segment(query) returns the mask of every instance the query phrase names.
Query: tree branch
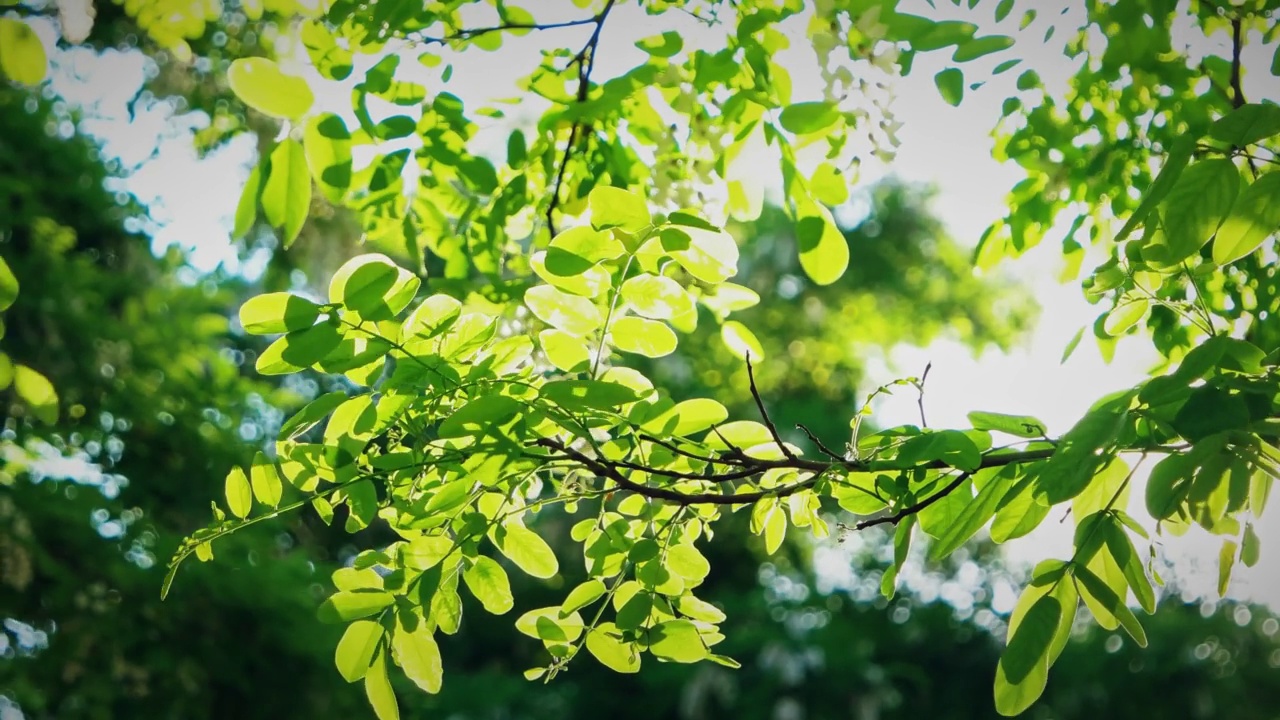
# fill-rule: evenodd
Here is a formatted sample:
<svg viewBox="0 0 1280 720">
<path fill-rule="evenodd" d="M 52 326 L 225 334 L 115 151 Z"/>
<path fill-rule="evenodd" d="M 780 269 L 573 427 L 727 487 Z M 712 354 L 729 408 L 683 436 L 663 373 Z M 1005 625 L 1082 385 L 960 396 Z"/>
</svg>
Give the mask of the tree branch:
<svg viewBox="0 0 1280 720">
<path fill-rule="evenodd" d="M 763 423 L 767 428 L 772 438 L 786 458 L 795 459 L 795 455 L 785 443 L 781 437 L 775 425 L 769 416 L 757 386 L 749 352 L 745 357 L 749 381 L 750 392 L 761 415 Z"/>
<path fill-rule="evenodd" d="M 963 482 L 971 477 L 971 472 L 961 472 L 953 481 L 936 493 L 922 501 L 901 509 L 891 515 L 875 518 L 857 523 L 854 527 L 857 532 L 873 526 L 884 524 L 896 525 L 903 519 L 909 516 L 920 512 L 956 490 Z"/>
<path fill-rule="evenodd" d="M 538 31 L 567 28 L 592 24 L 599 22 L 599 16 L 552 23 L 505 23 L 489 27 L 466 29 L 462 29 L 450 34 L 442 36 L 419 36 L 414 39 L 418 42 L 428 44 L 446 44 L 453 41 L 470 40 L 490 33 L 517 30 L 533 30 Z"/>
<path fill-rule="evenodd" d="M 587 24 L 594 23 L 595 27 L 588 41 L 570 62 L 566 69 L 577 66 L 578 70 L 578 86 L 575 100 L 580 104 L 586 103 L 589 97 L 590 79 L 604 23 L 615 4 L 616 0 L 609 0 L 600 12 L 588 21 L 577 22 L 574 24 Z M 546 218 L 549 231 L 553 237 L 556 233 L 554 214 L 560 203 L 561 190 L 569 163 L 583 127 L 581 120 L 575 119 L 571 127 L 569 135 L 559 166 L 546 213 Z"/>
</svg>

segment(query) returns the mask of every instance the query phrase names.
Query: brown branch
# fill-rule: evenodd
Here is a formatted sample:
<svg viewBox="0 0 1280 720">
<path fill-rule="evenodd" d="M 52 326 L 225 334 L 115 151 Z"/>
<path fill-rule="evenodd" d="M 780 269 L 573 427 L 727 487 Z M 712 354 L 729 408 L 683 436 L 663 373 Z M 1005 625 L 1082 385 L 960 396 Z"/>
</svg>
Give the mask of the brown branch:
<svg viewBox="0 0 1280 720">
<path fill-rule="evenodd" d="M 807 426 L 797 423 L 796 428 L 804 432 L 810 441 L 814 443 L 817 448 L 822 452 L 833 459 L 839 461 L 844 461 L 846 458 L 837 454 L 828 448 Z"/>
<path fill-rule="evenodd" d="M 587 24 L 594 23 L 595 27 L 588 41 L 566 66 L 566 70 L 576 66 L 578 70 L 578 86 L 576 94 L 576 103 L 585 104 L 589 98 L 590 80 L 603 26 L 616 1 L 608 0 L 602 10 L 591 19 L 575 24 Z M 547 224 L 551 237 L 556 234 L 554 214 L 560 203 L 561 190 L 566 174 L 568 165 L 579 138 L 579 134 L 584 126 L 581 120 L 575 119 L 572 126 L 559 166 L 546 213 Z"/>
<path fill-rule="evenodd" d="M 764 423 L 774 441 L 779 447 L 784 456 L 790 459 L 797 459 L 794 454 L 782 439 L 775 425 L 769 416 L 755 380 L 753 368 L 750 357 L 750 353 L 746 353 L 745 358 L 749 381 L 750 391 L 756 405 Z"/>
<path fill-rule="evenodd" d="M 495 32 L 519 30 L 531 30 L 540 31 L 588 25 L 599 21 L 599 15 L 588 18 L 552 23 L 506 23 L 488 27 L 468 29 L 462 29 L 450 34 L 442 36 L 420 36 L 413 39 L 419 42 L 429 44 L 446 44 L 453 41 L 468 40 Z"/>
<path fill-rule="evenodd" d="M 901 509 L 891 515 L 875 518 L 860 522 L 855 525 L 855 530 L 860 531 L 873 526 L 885 524 L 897 525 L 902 519 L 920 512 L 956 490 L 965 481 L 971 476 L 971 472 L 961 472 L 953 481 L 936 493 L 922 501 Z"/>
</svg>

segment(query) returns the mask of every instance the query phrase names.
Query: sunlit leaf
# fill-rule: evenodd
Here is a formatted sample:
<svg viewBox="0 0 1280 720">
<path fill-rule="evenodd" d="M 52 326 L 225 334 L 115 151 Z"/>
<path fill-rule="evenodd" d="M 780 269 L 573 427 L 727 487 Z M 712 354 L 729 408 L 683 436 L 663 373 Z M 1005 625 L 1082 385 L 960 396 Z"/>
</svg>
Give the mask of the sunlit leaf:
<svg viewBox="0 0 1280 720">
<path fill-rule="evenodd" d="M 295 119 L 305 114 L 314 102 L 314 95 L 304 78 L 282 72 L 274 61 L 263 57 L 237 58 L 232 62 L 227 72 L 228 82 L 232 90 L 245 104 L 262 113 L 284 119 Z"/>
</svg>

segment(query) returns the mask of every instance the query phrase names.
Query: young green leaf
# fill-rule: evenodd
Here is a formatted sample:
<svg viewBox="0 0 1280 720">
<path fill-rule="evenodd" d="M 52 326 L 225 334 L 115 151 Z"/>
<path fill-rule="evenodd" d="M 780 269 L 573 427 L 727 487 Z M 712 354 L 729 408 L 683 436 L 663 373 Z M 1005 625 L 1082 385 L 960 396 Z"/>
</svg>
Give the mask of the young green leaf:
<svg viewBox="0 0 1280 720">
<path fill-rule="evenodd" d="M 642 662 L 634 644 L 622 641 L 617 627 L 612 623 L 605 622 L 596 626 L 589 631 L 585 642 L 587 651 L 603 665 L 616 672 L 623 673 L 637 673 Z"/>
<path fill-rule="evenodd" d="M 0 257 L 0 311 L 8 309 L 17 298 L 19 291 L 19 283 L 6 261 Z"/>
<path fill-rule="evenodd" d="M 25 365 L 15 364 L 13 368 L 12 385 L 19 398 L 26 404 L 33 415 L 43 423 L 51 425 L 57 421 L 59 412 L 59 399 L 53 384 L 41 373 Z"/>
<path fill-rule="evenodd" d="M 255 455 L 250 473 L 250 481 L 254 497 L 262 504 L 274 509 L 279 505 L 282 493 L 282 482 L 275 465 L 265 454 L 260 451 Z"/>
<path fill-rule="evenodd" d="M 1024 438 L 1037 438 L 1046 436 L 1047 430 L 1043 422 L 1031 416 L 1013 415 L 989 412 L 974 411 L 969 413 L 967 417 L 975 430 L 996 431 Z"/>
<path fill-rule="evenodd" d="M 798 135 L 816 133 L 826 130 L 840 120 L 841 116 L 838 106 L 833 103 L 818 101 L 796 103 L 786 106 L 779 115 L 779 122 L 783 128 Z"/>
<path fill-rule="evenodd" d="M 1010 635 L 1007 646 L 999 660 L 1007 681 L 1016 685 L 1026 679 L 1036 665 L 1047 662 L 1047 657 L 1061 618 L 1062 608 L 1057 598 L 1052 595 L 1044 595 L 1033 605 Z"/>
<path fill-rule="evenodd" d="M 331 112 L 312 117 L 307 123 L 303 138 L 306 160 L 312 176 L 323 194 L 330 203 L 340 206 L 352 181 L 351 135 L 341 118 Z"/>
<path fill-rule="evenodd" d="M 935 84 L 944 101 L 953 106 L 958 106 L 963 98 L 964 88 L 964 74 L 959 68 L 948 68 L 937 73 L 934 78 Z"/>
<path fill-rule="evenodd" d="M 496 535 L 498 539 L 497 545 L 502 554 L 523 571 L 532 577 L 544 579 L 553 577 L 558 571 L 558 562 L 552 549 L 543 538 L 536 533 L 520 525 L 511 524 L 498 531 Z"/>
<path fill-rule="evenodd" d="M 39 85 L 45 79 L 48 68 L 48 58 L 43 44 L 37 34 L 23 21 L 10 17 L 2 17 L 0 21 L 0 73 L 15 83 L 31 86 Z"/>
<path fill-rule="evenodd" d="M 346 622 L 370 616 L 392 605 L 395 597 L 388 592 L 378 589 L 358 589 L 347 591 L 339 591 L 329 596 L 317 610 L 317 617 L 321 622 L 330 623 Z"/>
<path fill-rule="evenodd" d="M 829 285 L 842 277 L 849 263 L 849 243 L 836 224 L 829 210 L 815 201 L 798 203 L 796 233 L 800 263 L 807 276 L 818 285 Z"/>
<path fill-rule="evenodd" d="M 305 329 L 291 332 L 278 339 L 265 349 L 256 361 L 256 370 L 262 375 L 274 375 L 298 372 L 322 360 L 342 342 L 342 334 L 333 324 L 327 322 L 317 324 Z"/>
<path fill-rule="evenodd" d="M 478 556 L 463 574 L 463 579 L 467 587 L 488 612 L 497 615 L 505 614 L 513 608 L 513 599 L 507 574 L 497 562 L 486 556 Z"/>
<path fill-rule="evenodd" d="M 610 335 L 613 346 L 622 351 L 641 355 L 651 358 L 663 357 L 675 351 L 678 341 L 674 332 L 665 324 L 659 321 L 636 317 L 625 317 L 615 320 L 610 327 Z"/>
<path fill-rule="evenodd" d="M 1252 253 L 1280 228 L 1280 172 L 1272 172 L 1258 178 L 1243 191 L 1233 206 L 1230 214 L 1219 229 L 1213 243 L 1213 261 L 1220 265 L 1227 265 Z"/>
<path fill-rule="evenodd" d="M 243 520 L 251 511 L 253 499 L 249 481 L 243 469 L 237 466 L 232 468 L 226 476 L 224 486 L 224 492 L 228 507 L 233 515 Z"/>
<path fill-rule="evenodd" d="M 1073 570 L 1075 578 L 1080 582 L 1082 592 L 1086 597 L 1094 600 L 1102 609 L 1111 614 L 1140 647 L 1145 647 L 1147 643 L 1145 632 L 1136 617 L 1111 587 L 1088 568 L 1077 564 Z M 1095 611 L 1095 616 L 1101 624 L 1103 618 L 1098 617 L 1094 607 L 1090 606 L 1091 611 Z"/>
<path fill-rule="evenodd" d="M 270 155 L 270 170 L 263 186 L 261 201 L 264 215 L 269 223 L 280 230 L 283 246 L 287 249 L 297 237 L 310 211 L 311 199 L 311 180 L 303 146 L 296 140 L 288 137 L 279 143 Z"/>
<path fill-rule="evenodd" d="M 442 684 L 443 666 L 439 648 L 427 623 L 420 618 L 415 619 L 412 630 L 405 626 L 402 615 L 398 615 L 398 624 L 392 639 L 392 648 L 396 659 L 407 677 L 424 691 L 434 694 L 439 692 Z"/>
<path fill-rule="evenodd" d="M 387 653 L 383 651 L 378 653 L 377 657 L 371 663 L 364 677 L 366 696 L 374 710 L 378 720 L 399 720 L 399 711 L 394 692 L 389 680 L 387 664 Z"/>
<path fill-rule="evenodd" d="M 559 614 L 563 617 L 569 615 L 592 603 L 604 595 L 607 589 L 602 581 L 595 579 L 590 579 L 577 586 L 566 597 L 561 606 Z"/>
<path fill-rule="evenodd" d="M 587 197 L 591 213 L 591 224 L 597 231 L 616 227 L 628 233 L 637 233 L 651 225 L 651 219 L 645 199 L 625 189 L 601 185 L 594 188 Z"/>
<path fill-rule="evenodd" d="M 692 663 L 703 659 L 708 655 L 708 650 L 696 626 L 688 620 L 671 620 L 657 625 L 649 630 L 649 650 L 654 656 L 680 663 Z"/>
<path fill-rule="evenodd" d="M 322 311 L 320 306 L 302 297 L 289 293 L 278 292 L 259 295 L 251 298 L 242 305 L 239 312 L 239 319 L 246 332 L 260 335 L 289 332 L 312 327 Z"/>
<path fill-rule="evenodd" d="M 365 254 L 353 258 L 342 265 L 335 273 L 330 283 L 329 292 L 330 301 L 342 305 L 349 310 L 358 314 L 361 319 L 372 321 L 393 319 L 414 299 L 420 284 L 419 278 L 393 262 L 390 258 L 380 254 Z"/>
<path fill-rule="evenodd" d="M 584 337 L 603 325 L 603 318 L 597 306 L 589 299 L 565 293 L 549 285 L 538 285 L 529 289 L 524 296 L 524 303 L 536 317 L 550 325 L 574 336 Z"/>
<path fill-rule="evenodd" d="M 378 650 L 384 635 L 383 627 L 377 622 L 370 620 L 358 620 L 347 627 L 335 650 L 335 664 L 341 676 L 349 683 L 356 682 L 365 676 Z"/>
<path fill-rule="evenodd" d="M 314 103 L 314 95 L 304 78 L 282 72 L 273 60 L 260 57 L 234 59 L 227 73 L 227 80 L 232 90 L 245 104 L 262 113 L 284 119 L 296 119 L 305 114 Z"/>
</svg>

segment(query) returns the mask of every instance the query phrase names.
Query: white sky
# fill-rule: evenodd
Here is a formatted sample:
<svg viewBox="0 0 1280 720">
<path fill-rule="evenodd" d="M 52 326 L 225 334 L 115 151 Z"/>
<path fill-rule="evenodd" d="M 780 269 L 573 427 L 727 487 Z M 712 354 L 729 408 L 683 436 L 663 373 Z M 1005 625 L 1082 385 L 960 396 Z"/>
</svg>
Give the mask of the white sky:
<svg viewBox="0 0 1280 720">
<path fill-rule="evenodd" d="M 1121 342 L 1113 364 L 1104 364 L 1088 333 L 1068 363 L 1058 363 L 1065 345 L 1079 328 L 1090 325 L 1100 309 L 1085 303 L 1077 284 L 1058 285 L 1059 243 L 1066 226 L 1050 231 L 1041 247 L 1003 268 L 1034 288 L 1042 313 L 1040 323 L 1023 347 L 1008 354 L 989 352 L 978 358 L 954 342 L 941 341 L 926 349 L 900 347 L 892 354 L 896 367 L 878 381 L 917 372 L 932 360 L 926 398 L 932 424 L 962 428 L 971 409 L 1037 415 L 1055 435 L 1068 429 L 1096 397 L 1142 380 L 1156 357 L 1148 342 L 1137 339 Z M 198 161 L 190 143 L 190 127 L 178 127 L 165 112 L 141 114 L 130 123 L 122 105 L 140 82 L 143 64 L 138 55 L 62 53 L 53 87 L 75 103 L 100 102 L 98 112 L 117 119 L 88 127 L 104 138 L 106 151 L 132 165 L 160 149 L 129 181 L 128 187 L 152 208 L 157 248 L 175 243 L 191 249 L 197 266 L 237 265 L 228 237 L 232 213 L 252 157 L 252 141 L 245 139 Z M 945 52 L 918 58 L 911 76 L 896 85 L 895 113 L 905 124 L 899 135 L 902 144 L 890 170 L 901 178 L 933 185 L 939 190 L 933 209 L 959 241 L 972 244 L 991 221 L 1003 215 L 1005 191 L 1024 176 L 1016 165 L 1001 166 L 991 158 L 991 130 L 1019 72 L 1033 66 L 1053 93 L 1059 92 L 1074 68 L 1063 59 L 1026 46 L 1024 38 L 1041 36 L 1045 21 L 1057 14 L 1041 6 L 1041 20 L 1019 39 L 1025 63 L 966 96 L 959 109 L 941 101 L 931 79 L 949 58 Z M 512 81 L 538 62 L 539 35 L 508 39 L 500 53 L 467 55 L 447 87 L 473 108 L 493 98 L 516 96 Z M 632 7 L 620 6 L 606 26 L 595 77 L 601 81 L 644 60 L 632 45 L 635 40 L 671 28 L 672 17 L 652 18 Z M 1195 531 L 1165 545 L 1181 582 L 1205 597 L 1213 596 L 1219 540 Z M 1264 524 L 1258 527 L 1264 541 L 1262 560 L 1254 569 L 1237 568 L 1230 596 L 1263 601 L 1280 608 L 1280 533 Z M 1040 532 L 1010 544 L 1012 557 L 1026 560 L 1069 556 L 1071 523 L 1047 522 Z M 820 95 L 802 34 L 792 31 L 793 48 L 778 59 L 792 71 L 797 101 Z M 882 424 L 915 421 L 915 399 L 908 393 L 887 400 L 879 409 Z M 590 28 L 570 28 L 546 35 L 545 42 L 579 47 Z M 515 121 L 534 117 L 539 109 L 527 105 L 510 120 L 496 122 L 487 135 L 502 142 Z M 693 21 L 670 12 L 685 35 L 685 48 L 696 47 L 707 31 Z M 345 110 L 349 95 L 339 92 L 318 98 L 327 109 Z M 1004 55 L 964 66 L 970 82 L 1001 59 Z M 1246 66 L 1267 67 L 1270 57 L 1259 47 L 1245 53 Z M 1019 11 L 998 27 L 981 31 L 1015 33 Z M 581 12 L 563 2 L 564 17 L 537 15 L 543 21 L 581 17 Z M 862 170 L 865 183 L 886 172 L 869 164 Z M 1134 513 L 1141 516 L 1141 489 L 1134 489 Z M 416 66 L 416 52 L 406 57 L 401 67 Z M 940 1 L 939 10 L 957 16 L 957 10 Z M 776 175 L 776 165 L 761 168 L 761 174 Z M 51 28 L 36 28 L 51 41 Z"/>
</svg>

